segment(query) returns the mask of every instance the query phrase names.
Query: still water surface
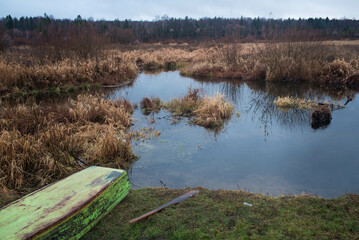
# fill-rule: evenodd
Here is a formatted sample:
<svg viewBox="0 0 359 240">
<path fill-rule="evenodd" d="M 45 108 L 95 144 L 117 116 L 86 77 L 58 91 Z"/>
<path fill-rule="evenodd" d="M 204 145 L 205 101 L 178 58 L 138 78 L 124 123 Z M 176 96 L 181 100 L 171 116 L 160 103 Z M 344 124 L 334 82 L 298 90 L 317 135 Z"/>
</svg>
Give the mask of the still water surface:
<svg viewBox="0 0 359 240">
<path fill-rule="evenodd" d="M 150 186 L 165 186 L 171 188 L 179 188 L 200 186 L 212 189 L 239 189 L 272 195 L 308 193 L 326 197 L 334 197 L 348 192 L 359 193 L 359 102 L 356 98 L 357 92 L 346 89 L 324 89 L 312 86 L 291 84 L 272 84 L 263 82 L 249 83 L 242 83 L 198 81 L 180 76 L 178 72 L 165 72 L 155 75 L 141 73 L 132 85 L 114 91 L 109 94 L 110 98 L 125 98 L 138 105 L 143 97 L 159 97 L 165 101 L 185 95 L 188 88 L 199 88 L 204 93 L 211 96 L 219 92 L 224 93 L 235 106 L 235 112 L 224 128 L 217 132 L 189 124 L 186 117 L 174 125 L 170 113 L 164 110 L 154 115 L 155 123 L 151 123 L 152 115 L 144 116 L 138 108 L 133 115 L 136 120 L 134 128 L 153 128 L 161 132 L 160 136 L 150 140 L 134 142 L 133 149 L 138 158 L 129 171 L 129 178 L 134 188 Z M 342 109 L 335 109 L 332 113 L 333 120 L 327 128 L 314 130 L 310 127 L 310 111 L 304 110 L 281 111 L 273 103 L 277 96 L 291 96 L 311 99 L 340 101 L 343 106 L 348 96 L 354 99 Z M 235 115 L 238 110 L 241 116 Z"/>
</svg>

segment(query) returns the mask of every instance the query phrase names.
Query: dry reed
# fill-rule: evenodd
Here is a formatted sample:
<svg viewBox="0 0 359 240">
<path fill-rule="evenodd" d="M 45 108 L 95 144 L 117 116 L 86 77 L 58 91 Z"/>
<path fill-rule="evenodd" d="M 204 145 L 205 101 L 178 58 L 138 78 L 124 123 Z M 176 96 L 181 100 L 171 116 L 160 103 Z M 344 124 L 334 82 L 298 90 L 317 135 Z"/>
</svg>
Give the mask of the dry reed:
<svg viewBox="0 0 359 240">
<path fill-rule="evenodd" d="M 225 100 L 224 95 L 218 93 L 213 97 L 204 96 L 201 100 L 201 102 L 197 109 L 194 112 L 194 116 L 193 123 L 197 125 L 203 126 L 207 128 L 212 128 L 217 129 L 223 127 L 224 121 L 230 118 L 232 114 L 234 109 L 232 104 L 227 100 Z"/>
<path fill-rule="evenodd" d="M 181 98 L 177 99 L 173 99 L 168 103 L 164 105 L 170 111 L 177 116 L 182 116 L 193 117 L 192 123 L 201 126 L 212 129 L 219 129 L 224 126 L 225 121 L 229 119 L 232 114 L 234 109 L 232 104 L 227 100 L 225 100 L 224 95 L 218 93 L 213 97 L 203 96 L 205 97 L 200 97 L 198 88 L 193 90 L 190 88 L 185 96 Z"/>
<path fill-rule="evenodd" d="M 131 134 L 126 132 L 131 124 L 132 107 L 128 102 L 106 100 L 97 96 L 87 95 L 81 95 L 75 100 L 69 100 L 58 105 L 22 104 L 14 106 L 6 105 L 1 106 L 0 121 L 0 185 L 3 191 L 10 189 L 18 189 L 39 187 L 66 176 L 87 166 L 96 165 L 127 168 L 129 163 L 134 157 L 131 148 Z"/>
</svg>

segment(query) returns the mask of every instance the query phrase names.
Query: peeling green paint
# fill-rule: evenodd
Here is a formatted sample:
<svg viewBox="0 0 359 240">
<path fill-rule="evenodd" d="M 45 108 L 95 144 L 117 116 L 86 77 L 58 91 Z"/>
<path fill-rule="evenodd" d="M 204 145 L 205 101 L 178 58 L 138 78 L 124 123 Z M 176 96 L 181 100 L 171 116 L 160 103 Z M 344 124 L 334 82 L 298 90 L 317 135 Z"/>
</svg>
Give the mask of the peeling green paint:
<svg viewBox="0 0 359 240">
<path fill-rule="evenodd" d="M 18 200 L 0 210 L 0 233 L 1 239 L 78 239 L 82 236 L 126 196 L 130 190 L 130 186 L 126 172 L 122 170 L 98 167 L 91 167 L 66 178 L 56 183 L 41 189 Z"/>
</svg>

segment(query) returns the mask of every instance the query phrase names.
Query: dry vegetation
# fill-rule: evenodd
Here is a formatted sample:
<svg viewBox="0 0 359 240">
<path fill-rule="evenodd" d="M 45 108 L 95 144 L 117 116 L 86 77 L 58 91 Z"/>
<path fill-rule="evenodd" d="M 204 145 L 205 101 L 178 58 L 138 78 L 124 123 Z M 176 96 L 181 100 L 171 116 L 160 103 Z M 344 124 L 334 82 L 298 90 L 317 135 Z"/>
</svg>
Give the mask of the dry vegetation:
<svg viewBox="0 0 359 240">
<path fill-rule="evenodd" d="M 303 99 L 291 97 L 278 97 L 274 102 L 275 105 L 279 108 L 284 110 L 293 108 L 302 109 L 311 109 L 317 106 L 318 104 L 314 101 Z"/>
<path fill-rule="evenodd" d="M 181 98 L 173 99 L 169 102 L 165 104 L 165 107 L 175 115 L 178 116 L 191 116 L 195 113 L 194 112 L 199 106 L 201 98 L 200 99 L 199 89 L 194 89 L 188 88 L 188 92 L 185 96 Z"/>
<path fill-rule="evenodd" d="M 18 91 L 30 91 L 55 87 L 60 87 L 68 85 L 93 84 L 115 84 L 125 80 L 134 78 L 136 75 L 136 67 L 134 62 L 128 59 L 128 55 L 113 51 L 106 51 L 100 54 L 95 57 L 83 58 L 77 55 L 70 55 L 65 58 L 59 60 L 50 58 L 45 54 L 36 53 L 36 49 L 20 49 L 18 53 L 8 52 L 0 56 L 0 94 L 12 93 Z"/>
<path fill-rule="evenodd" d="M 218 93 L 213 97 L 211 98 L 207 96 L 203 97 L 198 107 L 194 112 L 194 116 L 193 123 L 202 126 L 209 128 L 221 128 L 226 120 L 230 118 L 232 114 L 234 109 L 232 104 L 227 100 L 225 100 L 224 95 Z"/>
<path fill-rule="evenodd" d="M 131 135 L 127 131 L 131 124 L 132 107 L 127 101 L 116 101 L 104 100 L 97 96 L 87 95 L 81 95 L 75 100 L 69 100 L 60 104 L 40 104 L 28 103 L 13 106 L 2 104 L 0 115 L 0 190 L 5 191 L 12 189 L 22 190 L 26 188 L 39 187 L 66 176 L 87 166 L 96 165 L 126 168 L 134 156 L 132 152 L 130 143 Z"/>
<path fill-rule="evenodd" d="M 190 46 L 185 44 L 179 45 L 174 44 L 170 45 L 153 44 L 127 48 L 95 49 L 89 50 L 86 44 L 84 46 L 86 54 L 81 52 L 65 48 L 66 52 L 53 47 L 19 47 L 8 50 L 0 54 L 0 94 L 6 94 L 16 92 L 29 92 L 41 89 L 57 88 L 69 85 L 94 84 L 102 85 L 111 84 L 116 84 L 135 77 L 138 71 L 145 70 L 167 69 L 169 70 L 180 69 L 182 75 L 198 77 L 216 77 L 234 79 L 280 81 L 306 81 L 337 84 L 358 85 L 359 73 L 359 44 L 348 44 L 344 45 L 327 42 L 284 42 L 282 43 L 239 44 L 196 45 Z"/>
<path fill-rule="evenodd" d="M 359 85 L 358 79 L 359 67 L 359 45 L 342 45 L 318 42 L 281 42 L 283 43 L 242 44 L 229 44 L 208 49 L 205 53 L 206 57 L 203 56 L 201 61 L 196 62 L 181 69 L 181 75 L 200 77 L 213 77 L 248 80 L 287 81 L 301 81 L 336 84 Z"/>
<path fill-rule="evenodd" d="M 40 90 L 53 89 L 59 91 L 84 84 L 112 85 L 135 77 L 140 70 L 169 69 L 180 69 L 182 75 L 204 77 L 217 77 L 233 79 L 279 81 L 304 81 L 336 84 L 359 85 L 359 44 L 338 44 L 330 42 L 295 42 L 248 44 L 204 44 L 194 46 L 173 44 L 165 45 L 157 44 L 103 49 L 95 40 L 96 45 L 80 44 L 62 47 L 51 46 L 25 47 L 14 47 L 0 53 L 0 94 L 4 97 L 21 92 L 26 94 Z M 129 159 L 133 158 L 129 140 L 132 135 L 125 132 L 130 126 L 131 105 L 125 101 L 119 102 L 105 101 L 97 97 L 80 95 L 78 99 L 59 104 L 36 104 L 30 103 L 14 105 L 0 104 L 0 154 L 1 158 L 0 171 L 0 185 L 2 190 L 43 185 L 77 171 L 85 164 L 90 165 L 125 166 Z M 233 106 L 219 94 L 213 98 L 200 97 L 198 90 L 191 90 L 188 94 L 182 98 L 173 100 L 165 105 L 174 115 L 192 117 L 192 122 L 205 127 L 219 129 L 233 112 Z M 146 99 L 141 104 L 144 113 L 158 111 L 163 105 L 159 99 Z M 289 99 L 293 103 L 305 108 L 312 103 Z M 278 105 L 284 101 L 278 99 Z"/>
<path fill-rule="evenodd" d="M 230 118 L 234 110 L 233 106 L 229 101 L 224 98 L 224 95 L 218 93 L 213 97 L 204 96 L 200 98 L 198 89 L 189 89 L 188 94 L 181 98 L 172 100 L 164 106 L 176 116 L 184 116 L 193 117 L 191 122 L 197 125 L 216 130 L 222 128 L 226 120 Z"/>
</svg>

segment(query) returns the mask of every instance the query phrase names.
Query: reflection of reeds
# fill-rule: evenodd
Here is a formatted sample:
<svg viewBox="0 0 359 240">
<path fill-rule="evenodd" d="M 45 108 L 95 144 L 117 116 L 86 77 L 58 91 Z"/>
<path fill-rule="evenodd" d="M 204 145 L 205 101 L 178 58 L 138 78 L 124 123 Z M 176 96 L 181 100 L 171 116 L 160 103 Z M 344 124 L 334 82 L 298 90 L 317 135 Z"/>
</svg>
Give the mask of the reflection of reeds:
<svg viewBox="0 0 359 240">
<path fill-rule="evenodd" d="M 134 156 L 131 149 L 130 141 L 131 135 L 126 133 L 131 123 L 130 117 L 132 109 L 125 101 L 112 101 L 89 95 L 80 95 L 77 100 L 70 100 L 64 103 L 56 105 L 27 104 L 14 106 L 6 105 L 2 107 L 0 115 L 0 157 L 0 185 L 3 190 L 10 189 L 17 189 L 40 186 L 61 178 L 79 170 L 85 166 L 98 165 L 114 167 L 127 167 L 129 162 Z"/>
</svg>

